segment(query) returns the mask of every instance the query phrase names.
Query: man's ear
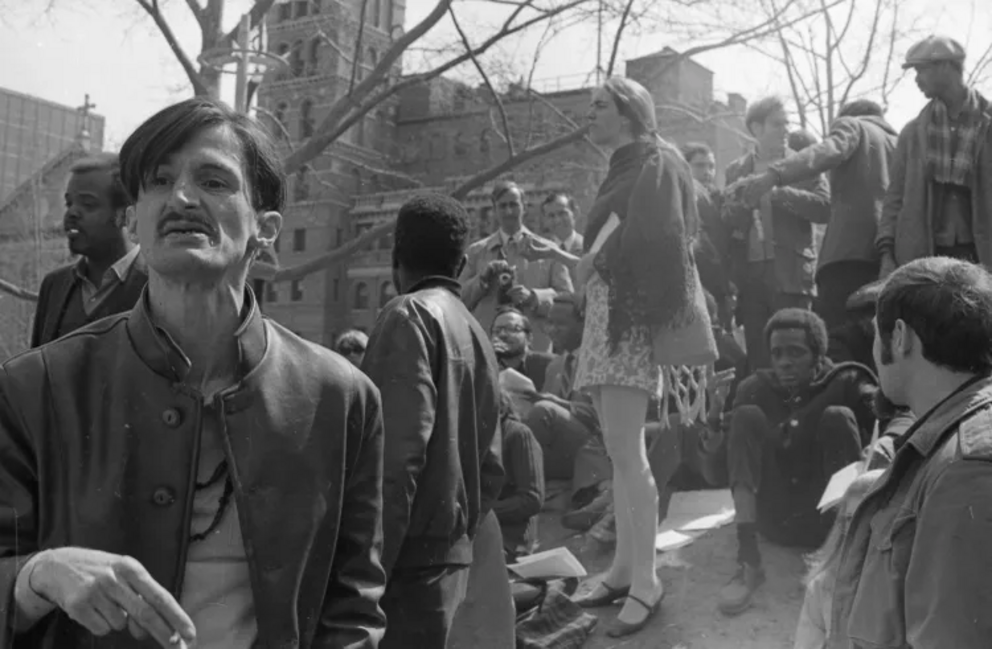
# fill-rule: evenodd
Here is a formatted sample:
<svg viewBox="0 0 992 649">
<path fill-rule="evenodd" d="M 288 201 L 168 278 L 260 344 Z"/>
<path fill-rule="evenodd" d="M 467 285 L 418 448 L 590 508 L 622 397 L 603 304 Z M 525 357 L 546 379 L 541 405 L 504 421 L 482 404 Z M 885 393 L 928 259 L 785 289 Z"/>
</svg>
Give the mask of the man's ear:
<svg viewBox="0 0 992 649">
<path fill-rule="evenodd" d="M 137 232 L 137 221 L 135 209 L 133 205 L 126 207 L 123 211 L 123 215 L 124 221 L 122 225 L 126 230 L 129 240 L 133 243 L 139 243 Z"/>
<path fill-rule="evenodd" d="M 913 351 L 914 345 L 915 334 L 902 319 L 897 319 L 894 324 L 891 344 L 893 350 L 898 350 L 900 355 L 907 358 Z"/>
<path fill-rule="evenodd" d="M 257 218 L 257 231 L 249 245 L 254 248 L 271 248 L 280 234 L 283 222 L 283 217 L 279 212 L 273 211 L 269 211 L 260 214 Z"/>
</svg>

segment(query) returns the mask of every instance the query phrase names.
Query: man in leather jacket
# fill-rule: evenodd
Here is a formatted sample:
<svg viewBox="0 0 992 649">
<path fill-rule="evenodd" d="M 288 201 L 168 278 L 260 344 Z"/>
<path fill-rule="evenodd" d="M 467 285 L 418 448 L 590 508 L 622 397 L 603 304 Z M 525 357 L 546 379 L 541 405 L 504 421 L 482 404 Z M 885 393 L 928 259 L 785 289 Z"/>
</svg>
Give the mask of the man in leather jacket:
<svg viewBox="0 0 992 649">
<path fill-rule="evenodd" d="M 456 609 L 465 598 L 476 533 L 501 492 L 503 474 L 500 459 L 498 364 L 487 334 L 460 300 L 460 288 L 456 278 L 463 265 L 468 231 L 466 210 L 455 200 L 442 195 L 430 194 L 411 199 L 398 212 L 393 253 L 393 280 L 400 294 L 378 317 L 361 367 L 381 390 L 386 436 L 383 478 L 383 562 L 389 581 L 382 605 L 390 623 L 382 648 L 444 649 Z"/>
<path fill-rule="evenodd" d="M 277 154 L 262 125 L 214 100 L 195 97 L 166 108 L 141 125 L 122 146 L 122 181 L 137 203 L 127 211 L 128 226 L 139 241 L 149 272 L 149 283 L 133 311 L 103 319 L 0 365 L 0 647 L 59 648 L 185 647 L 243 649 L 254 647 L 376 649 L 386 623 L 378 603 L 386 580 L 380 563 L 382 428 L 379 394 L 371 382 L 340 356 L 304 340 L 262 316 L 246 280 L 251 260 L 279 234 L 286 185 Z"/>
</svg>

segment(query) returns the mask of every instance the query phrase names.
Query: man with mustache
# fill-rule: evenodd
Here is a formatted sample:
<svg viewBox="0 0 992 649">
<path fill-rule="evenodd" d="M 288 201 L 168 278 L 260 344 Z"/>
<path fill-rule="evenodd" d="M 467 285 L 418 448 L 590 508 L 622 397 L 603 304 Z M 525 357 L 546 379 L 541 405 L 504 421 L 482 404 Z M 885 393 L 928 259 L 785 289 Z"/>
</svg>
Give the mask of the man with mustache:
<svg viewBox="0 0 992 649">
<path fill-rule="evenodd" d="M 968 86 L 964 76 L 965 50 L 959 43 L 947 37 L 931 36 L 909 48 L 903 68 L 915 70 L 918 88 L 930 100 L 918 116 L 909 122 L 900 133 L 875 243 L 881 255 L 881 276 L 886 277 L 898 266 L 919 258 L 936 255 L 968 260 L 992 269 L 992 127 L 992 104 L 975 89 Z"/>
<path fill-rule="evenodd" d="M 134 306 L 147 280 L 147 271 L 136 244 L 129 239 L 125 225 L 125 211 L 131 202 L 121 182 L 118 156 L 113 153 L 100 153 L 79 161 L 72 166 L 65 194 L 66 209 L 64 223 L 70 251 L 81 257 L 77 262 L 51 272 L 43 278 L 33 324 L 31 347 L 37 347 L 101 318 L 129 310 Z"/>
<path fill-rule="evenodd" d="M 338 354 L 304 340 L 263 316 L 246 281 L 250 264 L 279 234 L 286 191 L 278 155 L 263 125 L 215 100 L 195 97 L 164 109 L 139 126 L 121 148 L 122 182 L 137 202 L 128 211 L 129 230 L 139 241 L 150 273 L 147 287 L 131 312 L 110 317 L 0 365 L 0 616 L 0 646 L 48 649 L 148 647 L 218 649 L 267 647 L 375 649 L 386 623 L 378 603 L 386 581 L 380 562 L 383 429 L 379 395 L 372 382 Z"/>
<path fill-rule="evenodd" d="M 728 423 L 719 412 L 703 443 L 707 451 L 716 448 L 726 439 L 729 480 L 735 505 L 739 571 L 720 594 L 719 609 L 726 615 L 738 615 L 749 608 L 754 592 L 765 579 L 758 543 L 758 534 L 781 545 L 815 548 L 822 543 L 833 521 L 817 510 L 817 504 L 832 475 L 861 456 L 862 448 L 869 443 L 874 425 L 873 400 L 878 384 L 870 369 L 856 363 L 833 364 L 826 356 L 827 334 L 823 320 L 811 311 L 794 308 L 777 311 L 765 327 L 765 341 L 771 354 L 771 370 L 759 370 L 739 384 Z"/>
</svg>

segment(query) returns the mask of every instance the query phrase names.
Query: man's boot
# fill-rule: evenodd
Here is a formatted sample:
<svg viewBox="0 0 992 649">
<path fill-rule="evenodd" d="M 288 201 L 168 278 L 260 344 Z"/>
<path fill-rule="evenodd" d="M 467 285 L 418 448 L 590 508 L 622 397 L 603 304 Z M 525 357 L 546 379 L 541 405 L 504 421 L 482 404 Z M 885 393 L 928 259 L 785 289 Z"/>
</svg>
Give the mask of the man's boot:
<svg viewBox="0 0 992 649">
<path fill-rule="evenodd" d="M 739 569 L 731 581 L 721 590 L 718 606 L 722 613 L 729 616 L 739 615 L 750 607 L 754 593 L 765 580 L 765 575 L 761 565 L 761 559 L 757 541 L 757 532 L 755 523 L 738 523 L 737 528 L 739 550 L 738 555 Z"/>
<path fill-rule="evenodd" d="M 754 593 L 765 580 L 765 573 L 761 567 L 745 563 L 741 563 L 738 571 L 730 582 L 721 590 L 718 604 L 720 612 L 728 616 L 740 615 L 750 607 Z"/>
</svg>

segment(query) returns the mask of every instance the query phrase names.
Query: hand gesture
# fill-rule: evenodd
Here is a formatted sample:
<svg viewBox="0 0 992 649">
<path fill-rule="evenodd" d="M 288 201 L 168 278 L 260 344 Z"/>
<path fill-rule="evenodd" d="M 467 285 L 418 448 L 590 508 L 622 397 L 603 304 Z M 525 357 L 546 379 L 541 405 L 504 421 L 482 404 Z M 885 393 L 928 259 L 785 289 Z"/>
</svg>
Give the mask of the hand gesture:
<svg viewBox="0 0 992 649">
<path fill-rule="evenodd" d="M 773 172 L 767 171 L 760 174 L 750 176 L 744 180 L 743 187 L 743 194 L 744 202 L 750 206 L 757 207 L 763 197 L 775 188 L 777 179 Z"/>
<path fill-rule="evenodd" d="M 553 242 L 546 239 L 541 239 L 532 237 L 527 239 L 523 247 L 519 252 L 520 256 L 530 262 L 534 262 L 549 259 L 553 260 L 558 258 L 558 254 L 560 250 L 559 246 Z"/>
<path fill-rule="evenodd" d="M 113 630 L 122 631 L 126 628 L 137 640 L 150 636 L 165 649 L 180 649 L 195 643 L 196 634 L 193 622 L 172 595 L 154 580 L 145 568 L 132 558 L 84 548 L 69 547 L 46 551 L 40 557 L 27 576 L 30 589 L 60 608 L 72 619 L 97 636 L 105 636 Z"/>
<path fill-rule="evenodd" d="M 534 299 L 535 295 L 533 290 L 525 286 L 517 284 L 508 289 L 507 295 L 514 305 L 521 307 L 526 305 Z"/>
</svg>

